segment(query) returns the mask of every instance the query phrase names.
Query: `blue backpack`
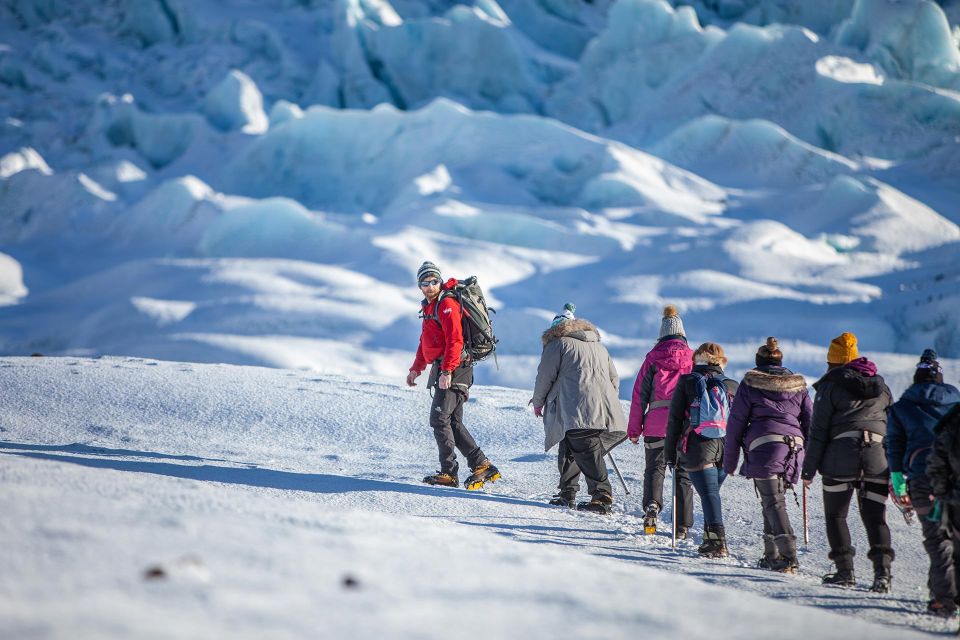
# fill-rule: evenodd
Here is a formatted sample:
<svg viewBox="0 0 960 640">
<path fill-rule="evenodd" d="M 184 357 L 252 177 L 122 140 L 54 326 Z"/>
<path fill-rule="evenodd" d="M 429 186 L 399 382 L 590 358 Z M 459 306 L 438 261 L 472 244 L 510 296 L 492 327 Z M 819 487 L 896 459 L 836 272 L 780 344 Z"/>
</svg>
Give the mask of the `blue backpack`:
<svg viewBox="0 0 960 640">
<path fill-rule="evenodd" d="M 730 398 L 724 381 L 729 379 L 723 376 L 705 375 L 694 373 L 696 377 L 696 398 L 689 407 L 690 431 L 695 432 L 705 438 L 714 439 L 724 437 L 731 408 Z"/>
</svg>

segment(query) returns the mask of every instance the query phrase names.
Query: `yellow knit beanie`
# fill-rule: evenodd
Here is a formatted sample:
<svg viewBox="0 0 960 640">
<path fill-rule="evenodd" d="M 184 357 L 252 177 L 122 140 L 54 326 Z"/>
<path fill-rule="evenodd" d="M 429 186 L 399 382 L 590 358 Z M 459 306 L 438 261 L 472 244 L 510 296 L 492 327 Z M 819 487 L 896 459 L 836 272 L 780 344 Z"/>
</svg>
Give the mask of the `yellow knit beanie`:
<svg viewBox="0 0 960 640">
<path fill-rule="evenodd" d="M 845 332 L 832 340 L 828 349 L 827 360 L 827 364 L 836 364 L 843 365 L 859 357 L 857 346 L 857 339 L 855 335 L 849 332 Z"/>
</svg>

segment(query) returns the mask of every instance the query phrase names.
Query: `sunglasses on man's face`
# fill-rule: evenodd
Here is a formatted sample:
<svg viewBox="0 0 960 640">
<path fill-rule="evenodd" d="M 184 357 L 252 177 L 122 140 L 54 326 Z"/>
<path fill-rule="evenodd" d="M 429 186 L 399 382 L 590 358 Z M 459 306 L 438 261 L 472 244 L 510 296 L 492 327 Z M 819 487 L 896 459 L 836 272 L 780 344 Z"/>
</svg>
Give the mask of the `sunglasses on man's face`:
<svg viewBox="0 0 960 640">
<path fill-rule="evenodd" d="M 434 279 L 420 281 L 419 284 L 420 288 L 439 285 L 442 282 L 438 279 L 434 278 Z"/>
</svg>

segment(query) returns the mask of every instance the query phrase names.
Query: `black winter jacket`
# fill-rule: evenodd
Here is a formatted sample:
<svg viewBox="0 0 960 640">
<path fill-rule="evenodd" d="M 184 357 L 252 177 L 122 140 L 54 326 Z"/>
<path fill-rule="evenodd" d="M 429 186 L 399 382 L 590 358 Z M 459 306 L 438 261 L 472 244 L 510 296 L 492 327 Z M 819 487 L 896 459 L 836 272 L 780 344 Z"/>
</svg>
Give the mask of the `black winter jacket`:
<svg viewBox="0 0 960 640">
<path fill-rule="evenodd" d="M 725 438 L 706 438 L 692 431 L 687 438 L 686 451 L 682 451 L 683 437 L 690 425 L 689 412 L 690 405 L 697 399 L 697 379 L 696 374 L 718 376 L 724 376 L 722 368 L 716 365 L 698 365 L 694 366 L 692 373 L 681 376 L 671 401 L 667 426 L 664 451 L 667 464 L 676 465 L 679 457 L 680 466 L 686 470 L 698 470 L 714 465 L 721 467 L 725 442 Z M 732 405 L 739 383 L 727 378 L 724 382 Z"/>
<path fill-rule="evenodd" d="M 886 434 L 887 410 L 892 402 L 892 395 L 881 376 L 864 374 L 864 370 L 876 371 L 875 366 L 863 358 L 845 366 L 829 370 L 813 387 L 816 391 L 812 424 L 809 436 L 808 448 L 801 475 L 804 480 L 812 479 L 818 471 L 825 477 L 846 481 L 867 478 L 886 483 L 889 475 L 882 437 Z M 852 432 L 859 432 L 858 437 L 837 437 Z M 865 439 L 863 432 L 875 434 L 872 440 Z"/>
<path fill-rule="evenodd" d="M 960 503 L 960 405 L 956 405 L 938 424 L 935 429 L 935 439 L 933 447 L 928 459 L 926 471 L 933 494 L 937 498 L 952 503 Z"/>
</svg>

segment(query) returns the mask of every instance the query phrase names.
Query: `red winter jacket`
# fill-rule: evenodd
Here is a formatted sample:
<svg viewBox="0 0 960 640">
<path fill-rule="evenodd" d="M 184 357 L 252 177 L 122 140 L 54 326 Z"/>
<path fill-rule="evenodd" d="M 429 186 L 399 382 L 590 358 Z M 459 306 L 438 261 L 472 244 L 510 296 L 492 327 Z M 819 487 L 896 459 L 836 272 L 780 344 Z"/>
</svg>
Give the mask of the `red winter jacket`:
<svg viewBox="0 0 960 640">
<path fill-rule="evenodd" d="M 438 310 L 436 301 L 431 302 L 423 301 L 422 306 L 424 316 L 420 341 L 415 360 L 410 370 L 421 374 L 428 364 L 442 357 L 441 370 L 453 372 L 460 364 L 464 344 L 462 332 L 462 312 L 460 304 L 453 295 L 442 298 Z M 450 290 L 457 284 L 457 280 L 452 278 L 443 284 L 442 290 Z"/>
</svg>

